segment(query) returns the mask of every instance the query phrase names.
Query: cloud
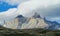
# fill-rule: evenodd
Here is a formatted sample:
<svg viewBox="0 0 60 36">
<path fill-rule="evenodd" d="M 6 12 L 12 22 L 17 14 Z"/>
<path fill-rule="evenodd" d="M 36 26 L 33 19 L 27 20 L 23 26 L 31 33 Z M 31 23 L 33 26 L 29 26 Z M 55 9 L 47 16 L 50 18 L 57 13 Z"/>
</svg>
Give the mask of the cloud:
<svg viewBox="0 0 60 36">
<path fill-rule="evenodd" d="M 20 2 L 23 2 L 20 4 L 18 6 L 18 8 L 13 8 L 15 9 L 12 8 L 7 11 L 0 13 L 0 19 L 3 19 L 1 18 L 5 19 L 15 18 L 16 16 L 20 14 L 21 15 L 26 16 L 24 17 L 29 17 L 33 16 L 35 12 L 39 13 L 41 16 L 42 17 L 53 17 L 60 16 L 60 9 L 59 11 L 60 7 L 60 1 L 59 3 L 60 0 L 32 0 L 26 1 L 28 0 L 24 0 L 20 1 L 22 0 L 4 0 L 5 3 L 6 2 L 10 4 L 15 5 L 19 3 Z M 24 3 L 23 1 L 25 1 Z M 3 16 L 3 14 L 4 14 L 4 15 Z M 13 16 L 13 17 L 12 18 L 12 16 Z M 9 18 L 7 18 L 7 17 L 8 17 Z M 2 1 L 3 1 L 3 0 L 2 0 Z"/>
<path fill-rule="evenodd" d="M 51 16 L 58 16 L 60 14 L 59 10 L 60 12 L 59 8 L 60 10 L 60 1 L 59 3 L 60 0 L 30 0 L 32 1 L 28 1 L 21 3 L 18 7 L 18 12 L 21 12 L 19 13 L 27 17 L 32 16 L 35 12 L 40 13 L 41 16 L 43 17 L 48 16 L 46 17 Z"/>
<path fill-rule="evenodd" d="M 20 14 L 17 12 L 16 13 L 17 9 L 16 8 L 12 8 L 7 11 L 1 12 L 0 13 L 0 20 L 5 20 L 5 21 L 13 19 Z"/>
<path fill-rule="evenodd" d="M 47 19 L 51 21 L 58 21 L 56 22 L 60 23 L 60 16 L 58 17 L 52 17 L 48 19 L 47 17 Z"/>
<path fill-rule="evenodd" d="M 57 22 L 60 18 L 60 17 L 53 17 L 55 18 L 50 18 L 50 20 L 55 21 L 56 20 Z"/>
</svg>

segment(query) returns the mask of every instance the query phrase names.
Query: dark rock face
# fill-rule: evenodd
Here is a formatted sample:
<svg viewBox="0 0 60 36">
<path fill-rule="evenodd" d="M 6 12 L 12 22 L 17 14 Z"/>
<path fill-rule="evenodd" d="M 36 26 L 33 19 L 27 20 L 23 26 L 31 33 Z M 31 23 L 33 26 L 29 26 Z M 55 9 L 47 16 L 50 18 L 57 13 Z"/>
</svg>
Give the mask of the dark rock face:
<svg viewBox="0 0 60 36">
<path fill-rule="evenodd" d="M 23 18 L 23 16 L 22 15 L 18 15 L 17 18 Z"/>
<path fill-rule="evenodd" d="M 36 13 L 32 16 L 35 18 L 41 18 L 40 15 L 41 14 Z"/>
<path fill-rule="evenodd" d="M 20 15 L 18 16 L 17 17 L 19 22 L 23 23 L 27 20 L 26 19 L 24 16 Z"/>
</svg>

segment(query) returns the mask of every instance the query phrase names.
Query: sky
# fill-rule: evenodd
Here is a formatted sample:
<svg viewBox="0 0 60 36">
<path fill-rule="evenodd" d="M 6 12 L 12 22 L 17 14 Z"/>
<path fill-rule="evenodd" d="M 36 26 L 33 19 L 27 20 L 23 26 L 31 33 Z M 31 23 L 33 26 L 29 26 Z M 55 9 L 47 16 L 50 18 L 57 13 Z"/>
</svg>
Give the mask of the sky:
<svg viewBox="0 0 60 36">
<path fill-rule="evenodd" d="M 0 12 L 6 11 L 11 8 L 16 8 L 18 6 L 14 5 L 16 6 L 9 5 L 9 4 L 4 2 L 0 2 Z"/>
<path fill-rule="evenodd" d="M 19 15 L 22 15 L 26 17 L 32 17 L 30 16 L 34 15 L 35 12 L 39 13 L 43 19 L 45 16 L 48 20 L 60 22 L 60 0 L 0 0 L 0 17 L 1 21 L 4 20 L 9 20 L 14 18 Z M 14 17 L 13 18 L 13 16 L 14 16 Z"/>
<path fill-rule="evenodd" d="M 27 0 L 0 0 L 0 12 L 6 11 L 11 8 L 17 8 L 18 4 Z"/>
</svg>

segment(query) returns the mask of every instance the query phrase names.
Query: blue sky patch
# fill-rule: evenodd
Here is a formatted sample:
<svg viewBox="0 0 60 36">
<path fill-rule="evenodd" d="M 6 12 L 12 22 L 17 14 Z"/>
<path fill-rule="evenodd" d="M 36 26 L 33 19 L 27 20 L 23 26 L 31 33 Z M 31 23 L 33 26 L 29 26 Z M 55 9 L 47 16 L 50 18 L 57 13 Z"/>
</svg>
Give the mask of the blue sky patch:
<svg viewBox="0 0 60 36">
<path fill-rule="evenodd" d="M 11 8 L 17 8 L 17 5 L 12 6 L 12 5 L 7 4 L 9 3 L 4 2 L 0 2 L 0 12 L 6 11 Z"/>
</svg>

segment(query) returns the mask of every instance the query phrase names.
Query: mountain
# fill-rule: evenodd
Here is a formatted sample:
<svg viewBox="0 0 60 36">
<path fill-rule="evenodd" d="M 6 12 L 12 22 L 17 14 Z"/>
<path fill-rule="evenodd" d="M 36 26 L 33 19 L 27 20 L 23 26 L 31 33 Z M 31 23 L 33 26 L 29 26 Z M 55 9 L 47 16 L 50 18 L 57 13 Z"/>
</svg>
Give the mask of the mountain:
<svg viewBox="0 0 60 36">
<path fill-rule="evenodd" d="M 58 22 L 54 21 L 50 21 L 45 18 L 41 18 L 40 14 L 36 13 L 31 17 L 25 17 L 21 15 L 19 15 L 14 19 L 10 21 L 4 22 L 4 25 L 3 26 L 7 28 L 18 29 L 30 29 L 39 28 L 51 30 L 60 30 L 60 24 Z"/>
<path fill-rule="evenodd" d="M 4 20 L 4 25 L 3 26 L 8 28 L 17 29 L 26 29 L 39 28 L 44 28 L 48 27 L 48 23 L 47 25 L 42 18 L 41 18 L 39 14 L 35 13 L 32 17 L 28 18 L 30 17 L 25 17 L 21 15 L 19 15 L 14 19 L 10 21 L 5 22 Z"/>
<path fill-rule="evenodd" d="M 25 23 L 22 24 L 21 28 L 18 29 L 28 29 L 37 28 L 41 28 L 51 30 L 60 30 L 60 24 L 58 22 L 54 21 L 50 21 L 45 18 L 41 18 L 40 14 L 36 13 L 30 18 L 26 18 Z"/>
<path fill-rule="evenodd" d="M 25 21 L 30 21 L 28 22 L 23 23 L 21 29 L 28 29 L 39 28 L 47 28 L 48 27 L 48 23 L 47 25 L 44 20 L 40 17 L 40 14 L 36 13 L 30 18 L 26 18 L 28 19 Z"/>
</svg>

